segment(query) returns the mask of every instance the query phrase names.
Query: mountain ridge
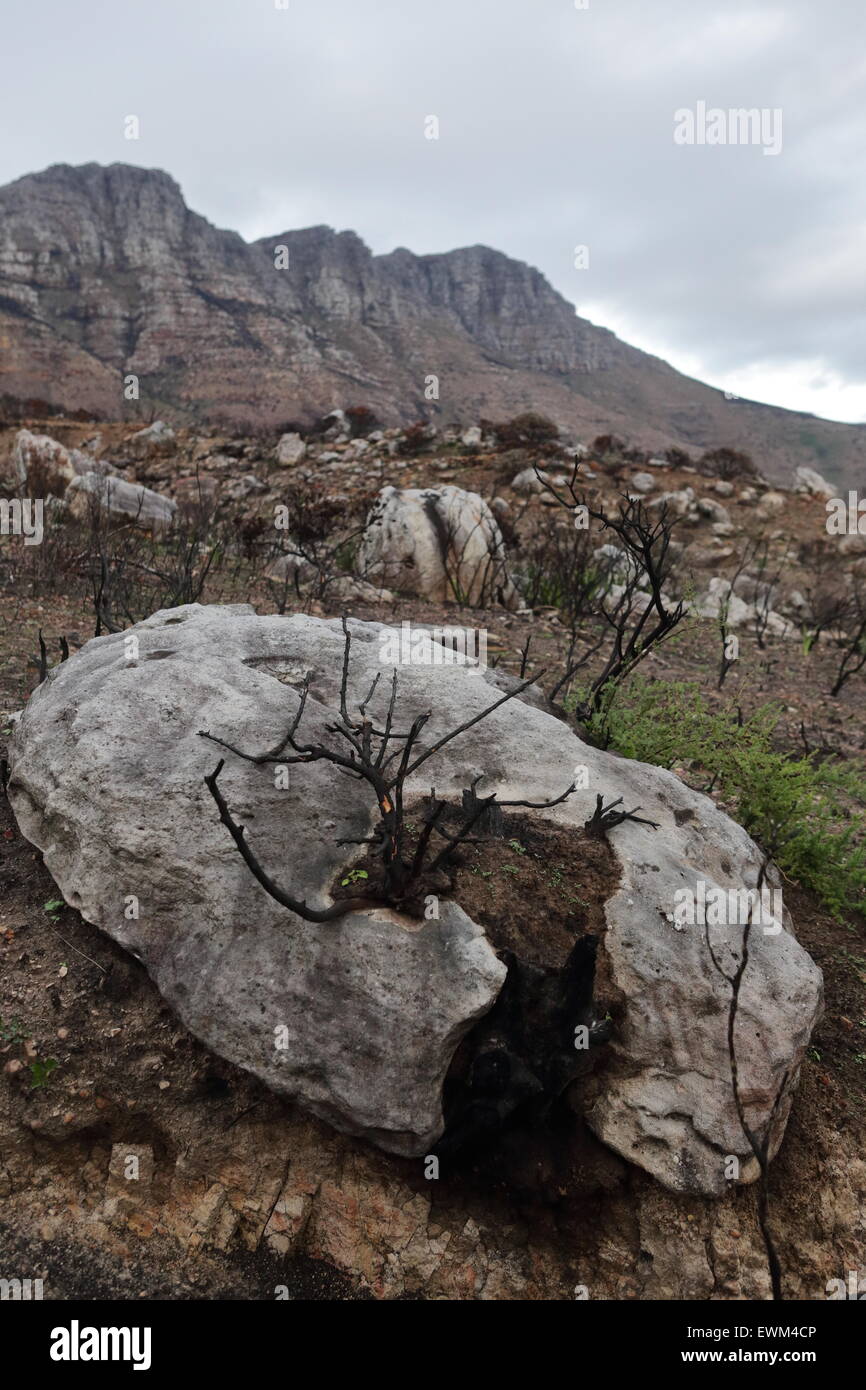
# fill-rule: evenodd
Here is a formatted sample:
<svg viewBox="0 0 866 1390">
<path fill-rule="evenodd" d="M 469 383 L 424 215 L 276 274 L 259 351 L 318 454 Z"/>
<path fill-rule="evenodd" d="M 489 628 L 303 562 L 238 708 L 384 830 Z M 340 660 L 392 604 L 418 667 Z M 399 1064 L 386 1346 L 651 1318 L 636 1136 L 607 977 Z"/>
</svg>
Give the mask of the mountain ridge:
<svg viewBox="0 0 866 1390">
<path fill-rule="evenodd" d="M 612 432 L 653 450 L 676 444 L 693 451 L 725 445 L 749 450 L 767 475 L 783 481 L 801 463 L 818 469 L 834 483 L 854 485 L 866 466 L 866 426 L 848 425 L 755 402 L 732 400 L 582 318 L 537 269 L 481 244 L 418 256 L 403 246 L 376 255 L 354 231 L 320 224 L 246 242 L 236 231 L 218 228 L 188 207 L 173 175 L 129 164 L 53 165 L 0 188 L 0 395 L 118 417 L 133 413 L 123 394 L 124 377 L 139 377 L 142 401 L 163 416 L 272 428 L 287 420 L 309 421 L 336 406 L 368 405 L 388 424 L 505 417 L 530 409 L 549 415 L 576 438 Z M 439 401 L 425 399 L 425 384 L 431 375 L 439 378 Z M 288 268 L 275 265 L 276 247 L 288 248 Z"/>
</svg>

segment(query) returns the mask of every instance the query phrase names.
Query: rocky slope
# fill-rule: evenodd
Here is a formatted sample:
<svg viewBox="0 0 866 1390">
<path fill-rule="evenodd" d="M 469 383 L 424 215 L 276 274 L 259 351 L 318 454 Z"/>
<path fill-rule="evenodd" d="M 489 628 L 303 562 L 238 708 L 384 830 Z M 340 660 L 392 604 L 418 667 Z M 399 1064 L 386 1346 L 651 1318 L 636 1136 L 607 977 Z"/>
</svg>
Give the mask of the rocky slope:
<svg viewBox="0 0 866 1390">
<path fill-rule="evenodd" d="M 311 418 L 337 405 L 368 404 L 389 424 L 419 418 L 501 418 L 529 408 L 547 413 L 578 435 L 616 431 L 651 449 L 676 443 L 695 449 L 727 444 L 753 451 L 766 475 L 784 479 L 797 464 L 815 465 L 834 482 L 854 485 L 866 461 L 866 430 L 749 402 L 732 401 L 579 317 L 538 271 L 482 246 L 422 257 L 403 249 L 375 257 L 355 234 L 319 227 L 283 233 L 249 244 L 189 210 L 175 181 L 162 171 L 91 164 L 78 167 L 59 165 L 0 189 L 0 397 L 35 398 L 116 418 L 122 412 L 263 426 Z M 141 401 L 125 403 L 122 378 L 130 372 L 141 379 Z M 440 379 L 440 401 L 425 400 L 425 380 L 431 373 Z M 277 247 L 288 249 L 288 267 L 275 267 Z"/>
<path fill-rule="evenodd" d="M 0 788 L 0 1269 L 45 1278 L 45 1298 L 548 1300 L 768 1299 L 767 1261 L 756 1219 L 757 1184 L 727 1183 L 721 1196 L 670 1190 L 645 1171 L 644 1155 L 599 1140 L 579 1112 L 553 1146 L 535 1123 L 435 1176 L 420 1158 L 384 1153 L 317 1120 L 195 1040 L 164 1001 L 139 961 L 60 898 L 39 854 L 20 832 Z M 561 452 L 489 448 L 477 427 L 440 433 L 415 454 L 396 428 L 349 440 L 336 424 L 329 437 L 290 441 L 200 427 L 138 431 L 134 423 L 41 419 L 0 431 L 0 493 L 18 495 L 22 463 L 34 496 L 61 494 L 70 475 L 104 469 L 170 496 L 182 516 L 208 502 L 239 541 L 309 484 L 339 506 L 340 523 L 349 532 L 379 486 L 418 489 L 449 481 L 485 497 L 508 535 L 509 563 L 522 570 L 530 533 L 551 531 L 556 509 L 525 480 L 534 460 L 554 476 L 570 462 Z M 741 555 L 762 534 L 770 544 L 773 607 L 790 621 L 758 647 L 752 620 L 739 622 L 740 665 L 717 693 L 718 631 L 712 619 L 689 621 L 681 636 L 648 658 L 645 670 L 667 684 L 697 680 L 715 706 L 735 700 L 745 713 L 779 698 L 783 746 L 859 761 L 866 746 L 862 672 L 834 699 L 826 698 L 840 655 L 827 636 L 804 653 L 800 624 L 802 597 L 843 573 L 863 574 L 865 535 L 828 536 L 824 496 L 809 489 L 784 493 L 755 478 L 717 479 L 689 464 L 611 455 L 584 459 L 590 495 L 608 509 L 622 491 L 675 500 L 680 578 L 698 597 L 728 579 L 754 613 L 755 576 L 735 571 Z M 784 892 L 798 940 L 825 975 L 826 1009 L 807 1050 L 784 1138 L 770 1169 L 770 1217 L 786 1299 L 823 1300 L 866 1266 L 866 1104 L 863 1087 L 866 974 L 862 920 L 835 921 L 808 891 L 785 878 Z M 72 515 L 53 527 L 51 506 L 41 547 L 10 534 L 0 542 L 0 751 L 38 676 L 39 631 L 56 662 L 62 634 L 74 655 L 94 632 L 93 600 Z M 593 932 L 611 892 L 586 846 L 543 838 L 535 813 L 525 829 L 467 862 L 458 900 L 472 920 L 550 942 L 549 923 L 579 912 Z M 373 593 L 348 611 L 367 622 L 470 623 L 487 631 L 492 674 L 545 669 L 549 686 L 560 671 L 569 635 L 552 606 L 465 610 L 400 593 L 385 600 Z M 703 772 L 677 764 L 677 776 L 625 762 L 614 773 L 630 807 L 663 784 L 674 788 L 679 812 L 664 832 L 706 859 L 721 859 L 723 839 L 700 833 L 681 811 L 700 804 L 714 827 L 736 810 L 719 784 L 707 791 Z M 635 893 L 602 960 L 596 997 L 610 1002 L 612 1019 L 625 1007 L 609 969 L 625 970 L 625 934 L 648 924 L 642 904 L 661 879 L 641 841 L 645 827 L 616 828 L 610 866 Z M 262 579 L 263 556 L 238 570 L 235 554 L 210 572 L 203 603 L 253 602 L 264 615 L 278 603 L 334 621 L 346 607 L 341 577 L 316 598 Z M 676 1029 L 680 1052 L 695 1053 L 718 1015 L 687 1008 Z M 639 1037 L 620 1028 L 606 1047 L 620 1084 L 628 1079 L 624 1048 Z M 32 719 L 77 668 L 61 666 L 29 709 Z M 522 754 L 536 777 L 570 735 L 559 723 L 543 759 Z M 130 789 L 150 818 L 167 814 L 147 791 L 147 770 Z M 688 977 L 669 969 L 651 999 L 683 993 Z M 166 679 L 173 660 L 147 661 L 139 674 Z M 668 1068 L 669 1051 L 649 1039 L 648 1063 Z M 128 528 L 118 542 L 134 562 L 141 555 Z M 581 1083 L 596 1092 L 606 1074 L 592 1069 Z M 686 1084 L 709 1087 L 703 1062 Z M 787 1006 L 784 996 L 761 1002 L 770 1015 Z M 623 878 L 613 851 L 629 845 Z M 111 651 L 119 639 L 108 636 L 94 650 Z"/>
</svg>

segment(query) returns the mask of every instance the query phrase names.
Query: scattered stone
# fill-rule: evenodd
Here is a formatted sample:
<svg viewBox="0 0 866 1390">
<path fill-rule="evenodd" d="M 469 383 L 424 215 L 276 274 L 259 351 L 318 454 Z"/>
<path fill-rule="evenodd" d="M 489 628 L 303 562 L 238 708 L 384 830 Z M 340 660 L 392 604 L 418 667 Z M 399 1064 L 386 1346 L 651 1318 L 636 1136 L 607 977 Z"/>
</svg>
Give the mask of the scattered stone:
<svg viewBox="0 0 866 1390">
<path fill-rule="evenodd" d="M 787 507 L 788 499 L 784 494 L 776 491 L 768 491 L 762 497 L 756 509 L 756 514 L 763 519 L 769 519 L 780 514 Z"/>
<path fill-rule="evenodd" d="M 278 443 L 275 456 L 277 464 L 282 467 L 294 467 L 305 459 L 307 452 L 307 446 L 303 438 L 297 433 L 287 433 L 282 435 Z"/>
<path fill-rule="evenodd" d="M 344 575 L 337 578 L 327 586 L 327 594 L 344 600 L 378 604 L 395 602 L 395 596 L 390 590 L 383 588 L 378 588 L 364 580 L 348 575 Z"/>
<path fill-rule="evenodd" d="M 654 490 L 656 486 L 656 479 L 650 474 L 646 472 L 639 472 L 632 475 L 630 480 L 629 485 L 634 491 L 640 494 L 646 494 Z"/>
<path fill-rule="evenodd" d="M 36 435 L 23 428 L 16 436 L 11 457 L 13 480 L 33 498 L 63 497 L 69 484 L 81 473 L 93 469 L 93 460 L 78 451 L 66 449 L 62 444 L 46 435 Z"/>
<path fill-rule="evenodd" d="M 161 420 L 157 420 L 147 427 L 131 436 L 128 443 L 134 452 L 141 454 L 162 453 L 171 448 L 175 442 L 175 432 L 171 427 Z"/>
<path fill-rule="evenodd" d="M 227 499 L 238 501 L 252 495 L 259 494 L 267 491 L 267 485 L 252 474 L 248 474 L 230 483 L 225 487 L 224 494 Z"/>
<path fill-rule="evenodd" d="M 812 495 L 827 498 L 836 496 L 839 490 L 832 485 L 816 471 L 804 466 L 797 466 L 794 474 L 795 482 L 799 489 Z"/>
<path fill-rule="evenodd" d="M 715 567 L 722 561 L 731 557 L 734 552 L 732 547 L 707 546 L 693 545 L 688 548 L 687 555 L 687 560 L 690 567 L 706 568 Z"/>
<path fill-rule="evenodd" d="M 750 621 L 755 610 L 732 590 L 731 582 L 725 578 L 716 575 L 710 580 L 707 592 L 698 601 L 696 611 L 700 616 L 717 618 L 723 605 L 727 601 L 727 625 L 731 628 L 742 626 Z"/>
<path fill-rule="evenodd" d="M 112 515 L 133 519 L 142 526 L 158 527 L 170 525 L 177 510 L 177 503 L 141 485 L 131 483 L 112 475 L 103 475 L 91 472 L 75 477 L 67 488 L 65 499 L 70 515 L 79 521 L 86 522 L 94 505 Z"/>
<path fill-rule="evenodd" d="M 195 477 L 182 477 L 177 479 L 173 487 L 174 499 L 180 509 L 191 511 L 201 507 L 206 507 L 215 501 L 218 488 L 218 480 L 205 474 Z"/>
<path fill-rule="evenodd" d="M 698 511 L 701 515 L 710 518 L 713 522 L 731 528 L 731 518 L 727 509 L 720 503 L 709 497 L 704 496 L 697 499 L 696 505 Z"/>
<path fill-rule="evenodd" d="M 349 438 L 351 434 L 351 424 L 344 410 L 338 408 L 329 412 L 321 421 L 323 438 L 332 442 Z"/>
<path fill-rule="evenodd" d="M 686 519 L 690 517 L 696 517 L 695 496 L 694 490 L 690 486 L 683 489 L 665 492 L 646 505 L 650 508 L 661 508 L 666 505 L 669 515 L 677 516 Z"/>
</svg>

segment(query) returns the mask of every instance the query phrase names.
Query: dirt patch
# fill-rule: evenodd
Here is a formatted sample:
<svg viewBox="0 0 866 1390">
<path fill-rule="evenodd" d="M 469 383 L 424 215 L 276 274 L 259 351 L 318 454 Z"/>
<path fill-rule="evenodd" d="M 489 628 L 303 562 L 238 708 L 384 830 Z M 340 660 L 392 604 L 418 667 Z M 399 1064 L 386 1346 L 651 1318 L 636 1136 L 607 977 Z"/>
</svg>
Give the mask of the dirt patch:
<svg viewBox="0 0 866 1390">
<path fill-rule="evenodd" d="M 466 913 L 483 926 L 495 948 L 506 948 L 525 961 L 542 966 L 563 967 L 578 937 L 591 933 L 603 939 L 606 927 L 603 907 L 618 887 L 620 873 L 609 845 L 578 830 L 527 816 L 507 816 L 505 835 L 486 844 L 466 847 L 456 878 L 455 895 Z"/>
<path fill-rule="evenodd" d="M 785 887 L 785 902 L 790 910 L 798 939 L 820 966 L 824 974 L 825 1012 L 808 1049 L 803 1070 L 822 1118 L 822 1128 L 862 1133 L 866 1127 L 866 932 L 862 923 L 839 921 L 821 908 L 812 896 L 793 884 Z M 820 1142 L 820 1134 L 814 1134 L 811 1142 Z"/>
<path fill-rule="evenodd" d="M 602 939 L 606 928 L 604 907 L 619 885 L 620 872 L 614 855 L 606 841 L 587 835 L 582 828 L 558 824 L 537 815 L 504 813 L 498 833 L 458 847 L 435 875 L 424 874 L 415 886 L 406 906 L 423 918 L 427 896 L 449 896 L 483 927 L 495 950 L 507 950 L 534 966 L 563 967 L 578 938 L 592 933 Z M 371 846 L 353 868 L 351 881 L 339 881 L 331 887 L 335 899 L 362 895 L 381 902 L 384 891 L 381 857 L 376 846 Z M 422 806 L 408 807 L 406 859 L 410 861 L 418 843 Z M 454 835 L 462 823 L 462 813 L 454 806 L 440 820 L 445 832 Z M 443 844 L 434 838 L 427 857 L 430 862 Z"/>
</svg>

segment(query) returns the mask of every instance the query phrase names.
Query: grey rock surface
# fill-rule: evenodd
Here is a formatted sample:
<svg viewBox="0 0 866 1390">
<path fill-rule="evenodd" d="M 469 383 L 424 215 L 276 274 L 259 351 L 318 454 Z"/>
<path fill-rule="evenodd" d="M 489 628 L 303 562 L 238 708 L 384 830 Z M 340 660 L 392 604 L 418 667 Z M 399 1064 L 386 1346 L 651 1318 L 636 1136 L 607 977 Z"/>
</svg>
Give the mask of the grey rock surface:
<svg viewBox="0 0 866 1390">
<path fill-rule="evenodd" d="M 794 482 L 797 487 L 813 495 L 825 498 L 837 496 L 839 490 L 825 479 L 819 472 L 806 466 L 800 465 L 794 471 Z"/>
<path fill-rule="evenodd" d="M 302 437 L 297 432 L 290 432 L 282 435 L 277 445 L 276 454 L 276 463 L 282 467 L 291 467 L 295 466 L 304 460 L 307 450 L 306 444 Z"/>
<path fill-rule="evenodd" d="M 497 602 L 514 609 L 520 601 L 506 570 L 504 541 L 497 522 L 486 502 L 476 493 L 447 485 L 422 489 L 383 488 L 371 510 L 359 548 L 358 569 L 371 583 L 445 602 L 459 600 L 475 607 Z"/>
<path fill-rule="evenodd" d="M 58 441 L 46 435 L 35 434 L 23 428 L 16 435 L 10 462 L 14 479 L 22 489 L 26 488 L 32 497 L 63 497 L 67 487 L 76 476 L 93 468 L 93 461 L 77 450 L 69 450 Z"/>
<path fill-rule="evenodd" d="M 493 1003 L 505 975 L 484 934 L 456 904 L 441 903 L 441 920 L 417 924 L 375 907 L 322 926 L 302 921 L 270 900 L 246 871 L 201 780 L 215 766 L 216 750 L 196 734 L 201 727 L 245 748 L 263 750 L 283 735 L 305 673 L 313 672 L 305 728 L 319 738 L 338 707 L 343 640 L 338 621 L 257 615 L 251 609 L 190 606 L 158 613 L 132 630 L 141 650 L 130 660 L 126 632 L 92 640 L 36 689 L 15 728 L 11 746 L 9 796 L 23 834 L 38 847 L 67 901 L 141 959 L 185 1024 L 215 1050 L 337 1126 L 397 1152 L 423 1154 L 441 1130 L 441 1082 L 460 1037 Z M 636 806 L 660 829 L 627 821 L 610 834 L 622 881 L 607 906 L 604 946 L 611 980 L 625 1004 L 587 1121 L 603 1141 L 676 1191 L 723 1193 L 728 1155 L 739 1157 L 743 1181 L 757 1176 L 733 1103 L 726 1035 L 730 989 L 711 961 L 707 938 L 726 970 L 739 958 L 742 926 L 690 927 L 674 921 L 677 890 L 703 883 L 736 890 L 756 886 L 762 857 L 749 837 L 707 798 L 688 789 L 673 774 L 585 746 L 567 725 L 538 706 L 509 701 L 435 756 L 416 776 L 412 791 L 426 794 L 434 765 L 437 791 L 458 800 L 469 769 L 486 774 L 481 787 L 509 798 L 544 800 L 561 792 L 579 766 L 587 771 L 571 800 L 543 814 L 563 825 L 582 826 L 600 794 Z M 220 785 L 261 859 L 279 881 L 320 907 L 353 853 L 335 842 L 368 834 L 373 818 L 366 795 L 324 762 L 290 769 L 288 789 L 277 788 L 272 771 L 228 757 Z M 822 977 L 782 917 L 774 934 L 753 930 L 737 1020 L 737 1053 L 747 1118 L 758 1132 L 772 1119 L 771 1153 L 781 1140 L 803 1054 L 821 1009 Z M 432 709 L 429 741 L 490 706 L 498 675 L 456 659 L 399 668 L 401 717 Z M 350 699 L 366 694 L 393 629 L 353 621 Z M 371 712 L 381 718 L 385 681 Z M 282 1027 L 289 1045 L 274 1046 Z"/>
<path fill-rule="evenodd" d="M 139 484 L 133 484 L 115 476 L 89 472 L 75 477 L 68 486 L 64 498 L 72 515 L 81 520 L 86 520 L 90 507 L 94 501 L 107 513 L 134 519 L 141 526 L 169 526 L 178 507 L 175 502 Z"/>
</svg>

